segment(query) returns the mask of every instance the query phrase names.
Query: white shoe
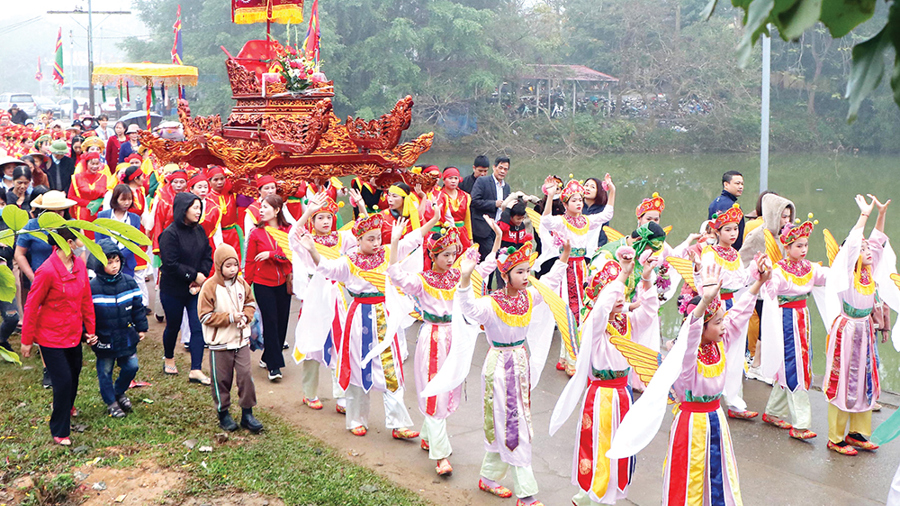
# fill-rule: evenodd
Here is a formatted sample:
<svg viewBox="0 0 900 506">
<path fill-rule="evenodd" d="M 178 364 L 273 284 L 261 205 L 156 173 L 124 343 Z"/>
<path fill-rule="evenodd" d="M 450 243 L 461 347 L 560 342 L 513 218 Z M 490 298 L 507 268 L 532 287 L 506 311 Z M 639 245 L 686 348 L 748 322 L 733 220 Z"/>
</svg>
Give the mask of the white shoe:
<svg viewBox="0 0 900 506">
<path fill-rule="evenodd" d="M 761 381 L 765 381 L 761 373 L 761 370 L 759 366 L 750 366 L 747 370 L 746 374 L 746 378 Z"/>
<path fill-rule="evenodd" d="M 267 369 L 267 365 L 265 363 L 261 358 L 258 364 L 260 368 Z"/>
</svg>

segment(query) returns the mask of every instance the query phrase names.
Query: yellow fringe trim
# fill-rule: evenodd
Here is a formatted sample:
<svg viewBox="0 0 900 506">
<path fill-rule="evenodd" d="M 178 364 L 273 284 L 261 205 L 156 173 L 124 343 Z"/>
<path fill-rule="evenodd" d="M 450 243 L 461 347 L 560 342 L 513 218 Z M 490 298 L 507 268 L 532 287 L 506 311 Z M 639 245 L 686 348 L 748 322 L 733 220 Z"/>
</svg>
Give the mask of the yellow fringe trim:
<svg viewBox="0 0 900 506">
<path fill-rule="evenodd" d="M 585 225 L 580 228 L 573 226 L 563 215 L 562 219 L 568 230 L 575 234 L 580 236 L 589 233 L 590 223 L 589 219 L 585 218 Z"/>
<path fill-rule="evenodd" d="M 810 282 L 813 278 L 814 270 L 812 269 L 805 275 L 801 277 L 795 275 L 787 271 L 780 266 L 776 264 L 776 266 L 785 278 L 792 283 L 799 286 L 804 286 Z"/>
<path fill-rule="evenodd" d="M 434 298 L 440 300 L 449 301 L 453 300 L 456 293 L 456 288 L 450 289 L 442 289 L 436 288 L 430 285 L 425 281 L 424 277 L 420 273 L 419 277 L 422 278 L 423 286 L 424 291 L 429 295 Z"/>
<path fill-rule="evenodd" d="M 268 6 L 256 7 L 246 7 L 234 9 L 234 24 L 249 24 L 265 22 L 269 20 L 272 22 L 285 24 L 290 23 L 303 23 L 303 10 L 296 5 L 277 5 L 272 7 L 272 16 L 270 20 L 267 15 Z"/>
<path fill-rule="evenodd" d="M 725 368 L 725 354 L 723 342 L 719 341 L 717 345 L 719 351 L 720 359 L 716 364 L 709 365 L 702 363 L 698 357 L 697 362 L 698 372 L 706 378 L 715 378 L 722 374 Z"/>
<path fill-rule="evenodd" d="M 721 257 L 715 249 L 710 246 L 706 246 L 703 251 L 703 255 L 708 251 L 713 251 L 715 262 L 723 268 L 730 271 L 734 271 L 739 270 L 741 266 L 740 261 L 739 255 L 736 260 L 732 261 L 727 260 Z"/>
<path fill-rule="evenodd" d="M 526 291 L 526 295 L 528 299 L 528 311 L 523 315 L 512 315 L 502 310 L 499 305 L 493 297 L 490 297 L 493 309 L 500 320 L 504 323 L 512 327 L 527 327 L 530 323 L 533 303 L 531 294 Z"/>
</svg>

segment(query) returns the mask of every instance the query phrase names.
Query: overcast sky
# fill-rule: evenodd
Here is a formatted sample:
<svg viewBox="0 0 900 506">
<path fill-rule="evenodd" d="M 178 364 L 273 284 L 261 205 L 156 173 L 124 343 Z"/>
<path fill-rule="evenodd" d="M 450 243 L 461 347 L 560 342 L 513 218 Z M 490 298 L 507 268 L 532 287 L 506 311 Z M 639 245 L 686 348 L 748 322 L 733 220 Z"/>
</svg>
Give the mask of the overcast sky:
<svg viewBox="0 0 900 506">
<path fill-rule="evenodd" d="M 35 79 L 38 57 L 40 56 L 43 76 L 43 95 L 56 96 L 51 79 L 55 43 L 58 30 L 62 27 L 64 55 L 64 70 L 71 70 L 74 59 L 75 78 L 86 79 L 85 67 L 87 63 L 87 14 L 47 14 L 48 10 L 68 11 L 80 9 L 87 11 L 87 0 L 28 0 L 22 1 L 2 0 L 3 8 L 0 12 L 0 66 L 5 71 L 0 74 L 0 92 L 28 91 L 36 94 L 40 92 L 40 85 Z M 124 61 L 123 55 L 116 45 L 128 36 L 144 36 L 147 30 L 135 15 L 111 15 L 95 14 L 93 18 L 94 30 L 94 64 Z M 131 2 L 127 0 L 92 0 L 92 10 L 97 11 L 114 11 L 131 10 Z"/>
</svg>

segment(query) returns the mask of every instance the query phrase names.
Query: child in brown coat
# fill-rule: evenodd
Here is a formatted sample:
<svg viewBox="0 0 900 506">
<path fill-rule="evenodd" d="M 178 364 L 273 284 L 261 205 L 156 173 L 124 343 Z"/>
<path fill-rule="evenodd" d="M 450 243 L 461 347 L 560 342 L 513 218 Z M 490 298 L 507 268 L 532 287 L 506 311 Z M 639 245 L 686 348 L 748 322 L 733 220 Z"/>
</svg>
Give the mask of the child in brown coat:
<svg viewBox="0 0 900 506">
<path fill-rule="evenodd" d="M 227 244 L 221 244 L 216 249 L 214 256 L 215 272 L 204 283 L 199 293 L 198 308 L 204 339 L 210 351 L 212 378 L 212 395 L 217 408 L 220 428 L 232 432 L 239 427 L 229 414 L 231 386 L 235 377 L 238 389 L 239 403 L 242 409 L 241 426 L 254 433 L 260 432 L 264 426 L 252 415 L 252 409 L 256 404 L 256 394 L 251 372 L 251 355 L 249 346 L 250 326 L 254 313 L 254 297 L 249 285 L 240 274 L 239 258 L 234 248 Z"/>
</svg>

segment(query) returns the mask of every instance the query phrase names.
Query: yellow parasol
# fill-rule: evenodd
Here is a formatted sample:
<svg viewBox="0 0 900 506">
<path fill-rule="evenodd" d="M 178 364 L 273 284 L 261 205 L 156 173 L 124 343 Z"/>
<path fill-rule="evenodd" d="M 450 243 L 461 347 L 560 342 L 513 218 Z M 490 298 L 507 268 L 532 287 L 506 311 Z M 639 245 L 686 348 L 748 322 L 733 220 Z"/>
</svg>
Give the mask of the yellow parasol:
<svg viewBox="0 0 900 506">
<path fill-rule="evenodd" d="M 106 84 L 127 79 L 139 85 L 147 86 L 147 128 L 150 129 L 151 87 L 155 84 L 174 86 L 196 86 L 198 79 L 198 67 L 184 65 L 145 63 L 118 63 L 95 66 L 91 78 L 94 83 Z"/>
</svg>

